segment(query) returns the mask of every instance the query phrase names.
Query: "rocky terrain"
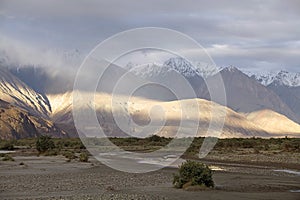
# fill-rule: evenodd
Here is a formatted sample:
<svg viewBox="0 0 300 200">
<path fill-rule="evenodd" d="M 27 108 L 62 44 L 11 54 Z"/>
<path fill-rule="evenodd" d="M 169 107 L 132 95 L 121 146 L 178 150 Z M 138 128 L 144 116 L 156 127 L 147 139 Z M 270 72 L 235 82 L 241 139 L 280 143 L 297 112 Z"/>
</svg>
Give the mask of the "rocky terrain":
<svg viewBox="0 0 300 200">
<path fill-rule="evenodd" d="M 4 163 L 0 160 L 0 199 L 99 199 L 103 200 L 107 199 L 111 200 L 124 199 L 132 200 L 145 199 L 156 199 L 160 200 L 165 199 L 194 199 L 205 198 L 222 199 L 227 198 L 234 199 L 281 199 L 294 200 L 299 197 L 299 176 L 282 171 L 275 171 L 280 168 L 242 164 L 214 163 L 208 162 L 209 166 L 214 170 L 213 177 L 216 185 L 215 189 L 200 191 L 186 191 L 173 188 L 172 183 L 173 175 L 177 170 L 174 168 L 167 168 L 154 172 L 143 174 L 131 174 L 113 170 L 102 164 L 92 159 L 90 163 L 66 162 L 64 157 L 27 157 L 15 157 L 16 162 L 8 162 Z M 23 165 L 19 165 L 22 161 Z"/>
</svg>

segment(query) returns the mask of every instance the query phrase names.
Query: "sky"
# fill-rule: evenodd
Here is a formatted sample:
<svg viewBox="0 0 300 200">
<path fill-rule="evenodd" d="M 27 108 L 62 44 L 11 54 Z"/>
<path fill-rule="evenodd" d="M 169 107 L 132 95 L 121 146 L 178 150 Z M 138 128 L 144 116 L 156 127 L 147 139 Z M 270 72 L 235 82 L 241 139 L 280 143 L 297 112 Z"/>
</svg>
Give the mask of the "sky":
<svg viewBox="0 0 300 200">
<path fill-rule="evenodd" d="M 251 0 L 245 1 L 235 0 L 213 1 L 189 0 L 182 1 L 176 0 L 105 0 L 88 0 L 84 1 L 78 0 L 0 0 L 0 53 L 5 52 L 11 60 L 21 65 L 26 64 L 42 65 L 49 68 L 54 67 L 77 67 L 80 61 L 66 63 L 65 55 L 76 57 L 76 54 L 85 55 L 99 43 L 113 35 L 133 28 L 150 27 L 159 27 L 172 29 L 183 33 L 194 39 L 205 48 L 217 65 L 221 67 L 230 66 L 235 66 L 248 71 L 275 71 L 283 69 L 294 72 L 300 72 L 300 0 L 287 0 L 283 1 L 275 0 Z"/>
</svg>

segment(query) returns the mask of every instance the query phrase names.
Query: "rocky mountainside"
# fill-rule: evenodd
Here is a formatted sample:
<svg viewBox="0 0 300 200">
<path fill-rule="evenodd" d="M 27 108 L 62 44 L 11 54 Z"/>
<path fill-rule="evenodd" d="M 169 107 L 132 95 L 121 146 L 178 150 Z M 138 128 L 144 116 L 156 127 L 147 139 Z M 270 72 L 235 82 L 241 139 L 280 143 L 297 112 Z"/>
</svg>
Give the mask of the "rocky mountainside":
<svg viewBox="0 0 300 200">
<path fill-rule="evenodd" d="M 281 99 L 284 103 L 290 107 L 297 116 L 299 119 L 300 117 L 300 86 L 296 87 L 291 87 L 283 85 L 275 84 L 273 83 L 267 86 L 267 87 L 276 93 Z"/>
<path fill-rule="evenodd" d="M 0 68 L 0 128 L 0 138 L 4 139 L 14 139 L 30 137 L 34 137 L 45 134 L 54 136 L 55 137 L 65 137 L 68 135 L 55 125 L 50 119 L 51 108 L 48 101 L 47 97 L 44 96 L 35 91 L 30 87 L 16 77 L 5 68 Z"/>
<path fill-rule="evenodd" d="M 300 122 L 300 120 L 290 107 L 283 102 L 282 100 L 275 92 L 251 78 L 246 75 L 238 69 L 234 67 L 230 67 L 228 68 L 224 68 L 220 73 L 223 79 L 224 84 L 226 92 L 227 100 L 227 106 L 231 108 L 237 112 L 243 112 L 247 113 L 259 110 L 270 109 L 274 111 L 282 114 L 288 117 L 294 121 Z M 213 76 L 208 78 L 208 81 L 213 81 L 215 77 Z M 203 98 L 207 99 L 207 96 L 203 96 Z"/>
<path fill-rule="evenodd" d="M 24 110 L 21 109 L 4 101 L 0 100 L 0 139 L 18 139 L 23 138 L 36 137 L 42 135 L 50 135 L 54 137 L 67 137 L 67 134 L 58 128 L 50 121 L 33 115 Z"/>
<path fill-rule="evenodd" d="M 1 67 L 0 68 L 0 99 L 1 99 L 11 104 L 21 108 L 33 114 L 47 118 L 47 117 L 51 111 L 47 98 L 33 90 L 33 89 L 16 77 L 11 73 L 7 70 Z"/>
</svg>

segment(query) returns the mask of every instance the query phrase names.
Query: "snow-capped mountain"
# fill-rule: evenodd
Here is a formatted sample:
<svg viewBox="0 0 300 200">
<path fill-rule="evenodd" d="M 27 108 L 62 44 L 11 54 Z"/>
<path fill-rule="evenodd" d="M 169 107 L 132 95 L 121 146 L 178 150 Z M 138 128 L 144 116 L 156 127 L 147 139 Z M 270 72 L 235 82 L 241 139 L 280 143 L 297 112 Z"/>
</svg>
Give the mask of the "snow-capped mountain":
<svg viewBox="0 0 300 200">
<path fill-rule="evenodd" d="M 158 74 L 162 75 L 167 73 L 173 70 L 188 78 L 198 76 L 202 76 L 200 77 L 206 78 L 214 75 L 220 71 L 220 69 L 208 64 L 199 62 L 194 62 L 192 63 L 183 58 L 179 57 L 175 57 L 167 60 L 163 63 L 162 64 L 158 63 L 151 63 L 140 65 L 134 65 L 134 64 L 130 62 L 125 68 L 125 69 L 129 70 L 135 74 L 144 78 L 149 77 L 157 76 Z"/>
<path fill-rule="evenodd" d="M 172 69 L 180 73 L 186 77 L 192 77 L 200 74 L 195 66 L 191 63 L 185 59 L 178 57 L 174 58 L 171 58 L 168 60 L 164 62 L 164 66 L 170 69 Z"/>
<path fill-rule="evenodd" d="M 294 73 L 282 70 L 274 73 L 270 72 L 271 73 L 254 74 L 250 72 L 245 72 L 247 75 L 255 79 L 265 86 L 267 86 L 271 84 L 280 85 L 291 87 L 296 87 L 300 86 L 300 73 Z"/>
<path fill-rule="evenodd" d="M 168 71 L 172 70 L 171 69 L 159 63 L 149 63 L 140 65 L 136 65 L 132 63 L 128 63 L 125 68 L 134 74 L 139 77 L 144 78 L 154 77 L 160 75 L 165 75 Z"/>
</svg>

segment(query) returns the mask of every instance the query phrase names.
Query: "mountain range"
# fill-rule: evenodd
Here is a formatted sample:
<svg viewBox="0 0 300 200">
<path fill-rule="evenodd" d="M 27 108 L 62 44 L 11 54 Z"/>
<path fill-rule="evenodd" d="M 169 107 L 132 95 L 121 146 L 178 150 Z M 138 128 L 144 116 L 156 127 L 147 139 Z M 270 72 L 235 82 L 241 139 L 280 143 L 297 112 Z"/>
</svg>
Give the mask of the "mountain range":
<svg viewBox="0 0 300 200">
<path fill-rule="evenodd" d="M 216 105 L 220 112 L 226 112 L 226 118 L 224 128 L 220 137 L 280 137 L 285 136 L 300 137 L 300 89 L 299 74 L 282 71 L 268 76 L 246 73 L 234 67 L 217 68 L 199 63 L 191 63 L 181 58 L 171 58 L 161 64 L 154 63 L 139 66 L 132 64 L 123 67 L 113 66 L 108 70 L 96 93 L 96 107 L 98 119 L 109 136 L 127 136 L 116 125 L 112 117 L 112 108 L 108 106 L 111 98 L 111 92 L 117 80 L 130 70 L 130 74 L 124 81 L 123 87 L 134 85 L 145 80 L 154 82 L 159 81 L 171 86 L 175 85 L 178 90 L 184 89 L 176 74 L 180 74 L 191 85 L 195 92 L 200 112 L 200 123 L 201 131 L 197 134 L 202 136 L 207 128 L 209 120 L 212 114 L 211 109 L 212 105 Z M 76 131 L 73 122 L 72 111 L 73 91 L 69 88 L 65 90 L 61 88 L 55 92 L 53 85 L 57 84 L 57 76 L 53 80 L 42 68 L 38 68 L 38 74 L 42 74 L 47 84 L 42 83 L 41 76 L 36 75 L 31 77 L 28 73 L 29 67 L 18 70 L 1 66 L 0 71 L 0 98 L 1 102 L 0 125 L 0 139 L 35 137 L 45 133 L 58 137 L 76 136 Z M 134 94 L 134 101 L 131 105 L 131 109 L 124 113 L 124 109 L 119 111 L 120 115 L 129 115 L 142 124 L 148 124 L 150 110 L 140 109 L 141 105 L 156 106 L 158 105 L 168 111 L 167 121 L 172 118 L 175 124 L 167 124 L 157 135 L 172 136 L 178 127 L 177 123 L 181 117 L 173 110 L 178 110 L 181 103 L 192 102 L 192 96 L 186 95 L 178 99 L 171 93 L 156 86 L 151 86 L 142 89 Z M 218 105 L 223 102 L 212 102 L 207 88 L 206 83 L 214 83 L 218 73 L 222 76 L 227 97 L 227 105 Z M 159 116 L 154 115 L 152 120 L 160 120 Z M 39 86 L 44 85 L 42 90 Z M 67 87 L 72 84 L 68 82 Z M 102 88 L 103 84 L 108 84 Z M 124 95 L 120 92 L 119 96 Z"/>
<path fill-rule="evenodd" d="M 276 76 L 277 78 L 267 86 L 262 83 L 261 79 L 255 78 L 259 76 L 250 76 L 235 67 L 220 68 L 204 65 L 200 63 L 192 63 L 182 58 L 172 58 L 161 64 L 149 64 L 132 68 L 132 72 L 138 76 L 141 76 L 151 81 L 167 83 L 172 83 L 175 78 L 171 71 L 175 71 L 182 75 L 191 85 L 196 93 L 197 97 L 202 99 L 211 100 L 211 98 L 206 83 L 213 83 L 218 82 L 218 72 L 222 77 L 227 97 L 227 104 L 225 105 L 237 112 L 246 112 L 244 113 L 265 109 L 273 110 L 288 117 L 296 122 L 300 123 L 299 100 L 299 87 L 295 86 L 288 86 L 284 85 L 285 82 L 293 83 L 297 80 L 294 75 L 287 76 L 285 72 L 285 78 L 279 78 L 280 74 Z M 213 89 L 218 89 L 218 85 L 211 84 Z M 279 81 L 282 81 L 281 84 L 274 84 Z M 203 73 L 206 69 L 207 73 Z M 290 76 L 292 80 L 288 80 Z M 289 96 L 285 94 L 289 92 Z"/>
</svg>

